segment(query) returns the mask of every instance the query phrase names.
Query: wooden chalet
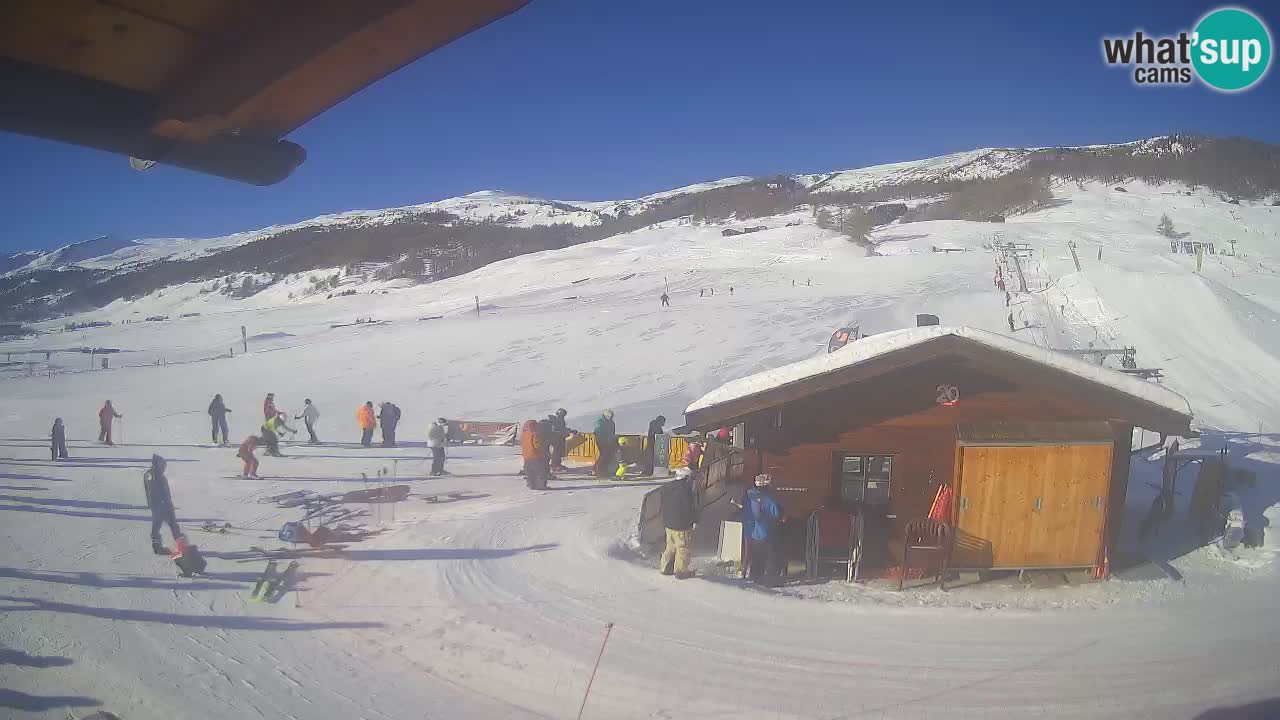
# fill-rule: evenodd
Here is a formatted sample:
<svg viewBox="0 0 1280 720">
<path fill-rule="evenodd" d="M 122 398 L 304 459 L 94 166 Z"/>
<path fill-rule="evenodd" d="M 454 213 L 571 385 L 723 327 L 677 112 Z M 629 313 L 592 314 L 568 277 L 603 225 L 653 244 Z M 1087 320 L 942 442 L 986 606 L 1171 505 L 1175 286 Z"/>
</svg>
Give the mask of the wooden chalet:
<svg viewBox="0 0 1280 720">
<path fill-rule="evenodd" d="M 914 328 L 862 338 L 834 352 L 727 383 L 688 407 L 685 424 L 696 431 L 739 425 L 745 478 L 766 470 L 775 475 L 774 487 L 788 517 L 787 552 L 793 560 L 803 556 L 805 518 L 819 508 L 844 510 L 861 523 L 859 563 L 865 570 L 888 572 L 900 564 L 905 524 L 929 515 L 942 486 L 948 486 L 952 499 L 942 513 L 953 529 L 952 569 L 1106 568 L 1108 548 L 1117 538 L 1127 490 L 1133 427 L 1140 427 L 1169 435 L 1190 435 L 1191 411 L 1185 399 L 1166 388 L 1047 349 L 978 329 L 935 326 Z"/>
</svg>

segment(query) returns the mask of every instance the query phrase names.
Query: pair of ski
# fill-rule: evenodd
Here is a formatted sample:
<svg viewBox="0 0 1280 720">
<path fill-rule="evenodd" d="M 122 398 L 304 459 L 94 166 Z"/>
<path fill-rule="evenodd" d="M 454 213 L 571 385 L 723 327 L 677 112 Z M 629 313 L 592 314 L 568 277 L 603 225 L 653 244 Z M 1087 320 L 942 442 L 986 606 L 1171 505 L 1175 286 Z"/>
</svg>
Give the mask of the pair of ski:
<svg viewBox="0 0 1280 720">
<path fill-rule="evenodd" d="M 456 491 L 443 493 L 425 494 L 421 496 L 426 502 L 435 503 L 447 502 L 457 500 L 469 499 L 466 491 Z"/>
<path fill-rule="evenodd" d="M 263 572 L 255 582 L 249 597 L 250 601 L 274 603 L 290 590 L 295 576 L 300 563 L 296 560 L 291 561 L 282 572 L 278 568 L 278 560 L 271 559 Z"/>
</svg>

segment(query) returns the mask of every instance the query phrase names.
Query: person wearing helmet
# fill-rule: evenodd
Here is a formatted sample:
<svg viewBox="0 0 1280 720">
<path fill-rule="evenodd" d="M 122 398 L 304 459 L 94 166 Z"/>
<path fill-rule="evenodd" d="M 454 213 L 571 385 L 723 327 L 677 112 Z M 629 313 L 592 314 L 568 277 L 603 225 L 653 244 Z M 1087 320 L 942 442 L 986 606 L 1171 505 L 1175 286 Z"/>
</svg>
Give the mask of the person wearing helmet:
<svg viewBox="0 0 1280 720">
<path fill-rule="evenodd" d="M 660 559 L 660 572 L 664 575 L 674 575 L 678 579 L 686 579 L 694 575 L 690 568 L 691 545 L 693 531 L 698 518 L 693 491 L 688 478 L 688 473 L 678 473 L 675 479 L 663 486 L 661 493 L 661 515 L 665 531 L 666 543 Z"/>
<path fill-rule="evenodd" d="M 364 447 L 370 447 L 377 420 L 373 409 L 373 405 L 371 401 L 365 401 L 367 402 L 358 409 L 357 416 L 358 424 L 361 431 L 361 445 Z"/>
<path fill-rule="evenodd" d="M 774 477 L 766 472 L 755 476 L 754 486 L 746 492 L 742 510 L 743 531 L 748 540 L 749 560 L 748 577 L 751 581 L 770 586 L 779 584 L 782 574 L 781 530 L 779 526 L 784 516 L 782 507 L 771 489 Z"/>
<path fill-rule="evenodd" d="M 696 472 L 701 466 L 703 454 L 703 440 L 695 438 L 689 440 L 683 459 L 690 472 Z"/>
<path fill-rule="evenodd" d="M 641 451 L 640 470 L 640 476 L 653 476 L 656 462 L 655 457 L 657 436 L 663 434 L 666 419 L 663 415 L 659 415 L 649 423 L 644 444 Z"/>
<path fill-rule="evenodd" d="M 430 474 L 435 477 L 448 474 L 444 469 L 445 458 L 445 450 L 448 434 L 448 421 L 442 417 L 432 422 L 427 431 L 427 444 L 432 454 L 432 464 Z"/>
<path fill-rule="evenodd" d="M 295 415 L 295 419 L 302 419 L 309 434 L 308 444 L 319 444 L 320 441 L 315 431 L 314 426 L 320 415 L 318 409 L 310 398 L 304 400 L 304 409 L 299 415 Z"/>
<path fill-rule="evenodd" d="M 151 457 L 151 468 L 144 473 L 144 492 L 152 520 L 151 538 L 154 552 L 158 554 L 168 554 L 169 550 L 162 545 L 160 534 L 161 527 L 167 524 L 175 541 L 183 537 L 176 520 L 175 510 L 165 471 L 167 464 L 165 459 L 157 454 Z"/>
<path fill-rule="evenodd" d="M 221 393 L 214 396 L 208 408 L 208 413 L 211 419 L 212 435 L 212 441 L 214 445 L 229 446 L 228 432 L 227 414 L 233 412 L 226 406 Z"/>
<path fill-rule="evenodd" d="M 66 459 L 69 457 L 66 447 L 65 434 L 65 426 L 62 418 L 56 418 L 51 430 L 51 460 Z"/>
<path fill-rule="evenodd" d="M 597 477 L 610 477 L 618 467 L 616 462 L 618 447 L 616 429 L 613 410 L 607 408 L 597 420 L 593 429 L 595 441 L 599 452 L 593 474 Z"/>
<path fill-rule="evenodd" d="M 100 432 L 98 442 L 110 446 L 114 445 L 112 438 L 112 428 L 113 420 L 123 416 L 115 410 L 111 400 L 107 400 L 99 412 L 100 428 Z"/>
<path fill-rule="evenodd" d="M 548 417 L 551 433 L 549 440 L 550 458 L 550 469 L 555 470 L 565 470 L 563 463 L 568 435 L 578 432 L 569 428 L 566 423 L 567 409 L 559 408 L 554 414 Z"/>
</svg>

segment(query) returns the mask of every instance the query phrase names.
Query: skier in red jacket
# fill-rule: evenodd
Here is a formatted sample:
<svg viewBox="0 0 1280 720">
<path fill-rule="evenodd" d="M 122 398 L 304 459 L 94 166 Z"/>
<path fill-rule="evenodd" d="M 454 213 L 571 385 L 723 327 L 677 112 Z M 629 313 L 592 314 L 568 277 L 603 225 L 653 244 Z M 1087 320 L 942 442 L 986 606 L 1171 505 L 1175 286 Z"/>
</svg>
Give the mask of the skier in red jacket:
<svg viewBox="0 0 1280 720">
<path fill-rule="evenodd" d="M 115 411 L 111 401 L 107 400 L 99 412 L 100 430 L 98 441 L 109 446 L 113 445 L 112 436 L 112 426 L 114 418 L 122 418 L 121 414 Z"/>
</svg>

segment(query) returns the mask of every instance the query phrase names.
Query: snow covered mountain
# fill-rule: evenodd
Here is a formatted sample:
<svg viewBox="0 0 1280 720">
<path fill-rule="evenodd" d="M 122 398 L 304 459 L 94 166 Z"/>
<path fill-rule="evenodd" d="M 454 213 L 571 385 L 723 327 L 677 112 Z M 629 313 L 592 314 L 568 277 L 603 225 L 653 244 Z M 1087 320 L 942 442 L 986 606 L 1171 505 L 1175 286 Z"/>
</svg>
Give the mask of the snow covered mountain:
<svg viewBox="0 0 1280 720">
<path fill-rule="evenodd" d="M 874 213 L 873 223 L 895 222 L 905 211 L 910 219 L 990 219 L 1024 212 L 1043 203 L 1053 182 L 1096 180 L 1115 184 L 1129 179 L 1209 187 L 1222 198 L 1280 199 L 1280 149 L 1246 140 L 1177 135 L 1118 144 L 1054 148 L 994 148 L 830 173 L 729 178 L 682 187 L 629 200 L 601 201 L 559 201 L 489 190 L 422 204 L 375 210 L 353 210 L 214 238 L 121 240 L 105 236 L 48 252 L 22 253 L 0 259 L 0 297 L 6 301 L 0 319 L 25 320 L 83 310 L 189 282 L 220 279 L 239 285 L 249 273 L 258 291 L 304 272 L 349 275 L 356 268 L 420 282 L 443 279 L 509 257 L 587 242 L 682 218 L 698 223 L 769 216 L 808 204 L 858 208 L 893 200 L 899 210 Z"/>
<path fill-rule="evenodd" d="M 445 227 L 475 233 L 466 253 L 526 235 L 550 242 L 426 283 L 354 267 L 237 274 L 232 293 L 214 262 L 260 263 L 253 247 L 366 243 L 357 253 L 407 252 L 429 226 L 409 222 L 284 230 L 276 243 L 247 242 L 210 255 L 120 273 L 71 267 L 10 278 L 19 283 L 65 274 L 105 288 L 95 309 L 35 325 L 41 335 L 2 342 L 0 431 L 10 472 L 0 539 L 10 552 L 0 636 L 6 649 L 69 659 L 11 671 L 12 697 L 70 696 L 133 717 L 576 717 L 591 686 L 587 717 L 897 717 L 1189 718 L 1274 695 L 1280 452 L 1280 210 L 1246 156 L 1223 166 L 1258 190 L 1197 170 L 1212 165 L 1197 150 L 1162 142 L 1134 149 L 1090 148 L 1065 152 L 1101 165 L 1058 166 L 1048 203 L 992 222 L 912 212 L 871 229 L 858 241 L 819 217 L 855 212 L 853 191 L 811 192 L 784 178 L 750 180 L 653 201 L 649 208 L 591 225 Z M 1235 491 L 1267 527 L 1265 547 L 1233 551 L 1190 543 L 1171 526 L 1189 523 L 1194 481 L 1184 470 L 1171 514 L 1178 521 L 1144 542 L 1137 531 L 1161 481 L 1163 453 L 1134 454 L 1121 526 L 1124 550 L 1150 556 L 1154 573 L 1045 588 L 1015 581 L 931 590 L 837 582 L 751 590 L 706 555 L 697 579 L 677 585 L 634 549 L 637 512 L 650 483 L 602 483 L 565 473 L 547 493 L 525 490 L 516 448 L 456 448 L 446 477 L 431 477 L 422 441 L 434 417 L 520 422 L 565 407 L 572 427 L 588 428 L 603 408 L 613 408 L 622 432 L 640 431 L 660 412 L 676 426 L 688 404 L 727 381 L 825 354 L 832 331 L 854 319 L 871 335 L 913 326 L 918 312 L 1055 351 L 1134 347 L 1139 368 L 1162 372 L 1161 386 L 1186 397 L 1202 435 L 1187 445 L 1230 452 L 1231 466 L 1254 474 Z M 414 488 L 410 501 L 366 510 L 379 534 L 334 555 L 306 555 L 293 597 L 278 604 L 245 601 L 260 567 L 235 562 L 289 518 L 260 499 L 286 491 L 343 492 L 388 475 Z M 261 479 L 232 478 L 240 464 L 230 450 L 209 446 L 209 399 L 224 393 L 235 438 L 253 432 L 267 391 L 288 411 L 314 398 L 323 446 L 289 442 L 284 458 L 263 458 Z M 154 451 L 168 458 L 181 520 L 211 559 L 207 578 L 174 578 L 167 560 L 149 554 L 140 476 Z M 353 410 L 368 400 L 393 400 L 404 410 L 400 448 L 359 449 Z M 923 182 L 911 192 L 960 196 L 983 202 L 1044 156 L 1036 150 L 1020 171 L 989 180 Z M 994 240 L 1018 244 L 1026 289 L 1007 298 L 993 283 Z M 123 414 L 118 448 L 96 446 L 97 408 L 109 396 Z M 50 417 L 65 418 L 73 459 L 51 462 L 45 433 Z M 116 348 L 107 370 L 90 371 L 84 348 Z M 466 212 L 508 211 L 490 196 Z M 1194 188 L 1152 158 L 1205 181 Z M 225 533 L 201 531 L 203 519 L 232 524 Z M 149 274 L 156 287 L 118 285 Z"/>
</svg>

